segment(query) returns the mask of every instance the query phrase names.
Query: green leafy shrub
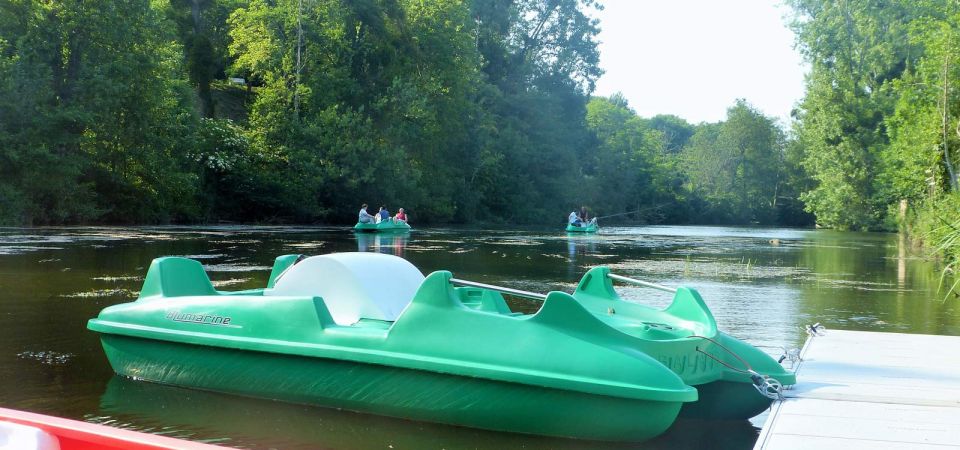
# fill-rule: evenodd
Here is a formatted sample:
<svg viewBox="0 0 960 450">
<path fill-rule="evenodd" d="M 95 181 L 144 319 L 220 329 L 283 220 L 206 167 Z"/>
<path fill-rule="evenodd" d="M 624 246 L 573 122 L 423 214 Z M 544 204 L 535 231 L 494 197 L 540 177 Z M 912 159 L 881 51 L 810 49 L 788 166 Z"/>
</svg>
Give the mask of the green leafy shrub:
<svg viewBox="0 0 960 450">
<path fill-rule="evenodd" d="M 947 295 L 960 293 L 960 277 L 956 276 L 960 268 L 960 193 L 953 193 L 927 202 L 916 212 L 911 224 L 913 239 L 937 257 L 942 258 L 945 264 L 943 269 L 941 281 L 941 291 Z"/>
</svg>

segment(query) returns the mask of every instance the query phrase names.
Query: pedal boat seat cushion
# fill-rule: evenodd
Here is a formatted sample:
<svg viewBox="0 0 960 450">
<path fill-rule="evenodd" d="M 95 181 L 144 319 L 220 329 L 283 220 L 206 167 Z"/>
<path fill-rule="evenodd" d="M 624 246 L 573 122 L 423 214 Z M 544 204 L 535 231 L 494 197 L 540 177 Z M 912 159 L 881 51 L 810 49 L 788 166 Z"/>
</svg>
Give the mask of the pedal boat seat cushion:
<svg viewBox="0 0 960 450">
<path fill-rule="evenodd" d="M 403 258 L 384 254 L 355 252 L 323 255 L 306 258 L 292 266 L 276 280 L 274 287 L 264 291 L 263 296 L 304 296 L 321 297 L 335 322 L 341 325 L 351 325 L 362 319 L 394 321 L 411 301 L 425 278 L 417 268 Z"/>
</svg>

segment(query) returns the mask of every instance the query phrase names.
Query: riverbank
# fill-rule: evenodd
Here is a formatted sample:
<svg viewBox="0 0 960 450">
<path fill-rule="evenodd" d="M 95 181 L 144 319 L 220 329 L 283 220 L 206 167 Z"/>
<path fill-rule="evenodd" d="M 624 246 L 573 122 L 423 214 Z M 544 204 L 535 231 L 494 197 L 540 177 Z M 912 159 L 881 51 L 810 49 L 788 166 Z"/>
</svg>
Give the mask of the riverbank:
<svg viewBox="0 0 960 450">
<path fill-rule="evenodd" d="M 907 214 L 901 232 L 906 233 L 913 245 L 921 249 L 925 254 L 941 263 L 941 280 L 939 292 L 943 295 L 944 299 L 960 297 L 960 279 L 957 275 L 960 270 L 960 194 L 951 194 L 927 202 L 912 212 Z"/>
</svg>

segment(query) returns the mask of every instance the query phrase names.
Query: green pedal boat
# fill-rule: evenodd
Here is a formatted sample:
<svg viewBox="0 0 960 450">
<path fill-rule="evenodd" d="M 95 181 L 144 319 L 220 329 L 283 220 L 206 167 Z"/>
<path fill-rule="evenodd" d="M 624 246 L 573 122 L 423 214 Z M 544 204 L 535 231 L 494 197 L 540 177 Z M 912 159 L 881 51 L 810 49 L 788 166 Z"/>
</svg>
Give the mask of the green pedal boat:
<svg viewBox="0 0 960 450">
<path fill-rule="evenodd" d="M 589 222 L 586 226 L 577 226 L 569 223 L 566 227 L 566 232 L 591 233 L 596 233 L 599 227 L 596 222 Z"/>
<path fill-rule="evenodd" d="M 598 440 L 640 441 L 664 432 L 681 412 L 700 417 L 747 418 L 770 404 L 772 376 L 787 385 L 795 380 L 773 360 L 750 346 L 716 331 L 715 321 L 694 290 L 680 287 L 672 305 L 661 311 L 621 300 L 613 290 L 609 270 L 597 267 L 586 274 L 573 295 L 556 291 L 543 295 L 456 279 L 442 270 L 426 276 L 403 258 L 373 253 L 342 253 L 304 258 L 289 254 L 277 258 L 266 288 L 235 292 L 217 292 L 198 261 L 174 257 L 158 258 L 151 264 L 137 301 L 106 307 L 87 327 L 99 333 L 109 362 L 118 374 L 145 381 L 434 422 L 503 431 Z M 534 314 L 513 313 L 501 293 L 543 299 L 542 307 Z"/>
<path fill-rule="evenodd" d="M 398 220 L 394 220 L 386 220 L 379 223 L 357 223 L 354 227 L 354 231 L 363 232 L 399 232 L 410 231 L 411 229 L 410 225 L 406 222 Z"/>
<path fill-rule="evenodd" d="M 768 408 L 773 399 L 779 398 L 781 387 L 796 384 L 795 375 L 785 369 L 774 359 L 755 347 L 719 331 L 712 314 L 697 291 L 689 287 L 671 288 L 614 274 L 606 267 L 595 267 L 583 276 L 573 295 L 579 304 L 604 323 L 617 330 L 637 338 L 635 348 L 656 359 L 681 377 L 684 382 L 698 389 L 698 401 L 684 404 L 681 416 L 693 418 L 733 420 L 749 419 Z M 661 310 L 620 299 L 613 287 L 613 280 L 674 293 L 672 304 Z"/>
</svg>

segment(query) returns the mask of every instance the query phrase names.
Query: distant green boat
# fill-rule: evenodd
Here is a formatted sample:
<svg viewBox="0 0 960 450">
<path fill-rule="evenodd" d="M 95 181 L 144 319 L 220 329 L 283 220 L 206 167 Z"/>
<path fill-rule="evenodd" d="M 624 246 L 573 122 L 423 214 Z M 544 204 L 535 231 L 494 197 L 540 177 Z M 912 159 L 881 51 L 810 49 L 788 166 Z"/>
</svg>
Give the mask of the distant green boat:
<svg viewBox="0 0 960 450">
<path fill-rule="evenodd" d="M 661 311 L 620 300 L 613 291 L 608 269 L 596 267 L 585 275 L 573 295 L 556 291 L 543 295 L 455 279 L 450 272 L 438 271 L 426 277 L 402 258 L 375 253 L 342 253 L 305 258 L 288 254 L 277 259 L 266 288 L 235 292 L 217 292 L 198 261 L 174 257 L 158 258 L 151 264 L 138 300 L 105 308 L 87 327 L 100 333 L 105 353 L 117 374 L 145 381 L 485 429 L 596 440 L 639 441 L 661 434 L 689 404 L 703 417 L 747 418 L 759 404 L 769 405 L 771 399 L 758 393 L 738 358 L 749 364 L 757 377 L 776 376 L 785 384 L 793 384 L 794 378 L 769 357 L 746 344 L 717 332 L 715 322 L 698 294 L 690 288 L 679 288 L 672 305 Z M 536 314 L 513 313 L 501 293 L 544 300 Z"/>
<path fill-rule="evenodd" d="M 597 232 L 599 227 L 595 221 L 591 221 L 585 226 L 577 226 L 569 223 L 566 227 L 566 232 L 572 232 L 593 233 Z"/>
<path fill-rule="evenodd" d="M 365 232 L 402 232 L 412 230 L 409 224 L 403 221 L 390 220 L 386 220 L 379 223 L 357 223 L 354 227 L 354 231 Z"/>
</svg>

